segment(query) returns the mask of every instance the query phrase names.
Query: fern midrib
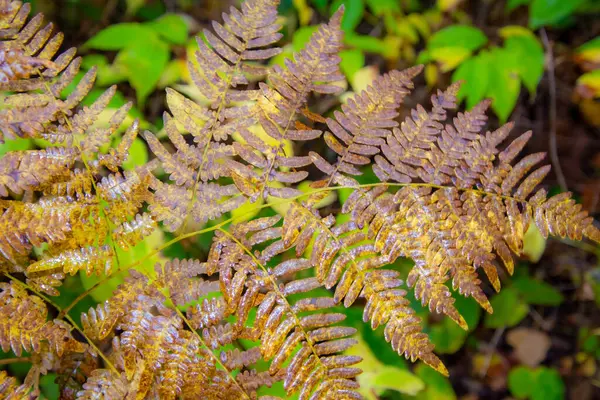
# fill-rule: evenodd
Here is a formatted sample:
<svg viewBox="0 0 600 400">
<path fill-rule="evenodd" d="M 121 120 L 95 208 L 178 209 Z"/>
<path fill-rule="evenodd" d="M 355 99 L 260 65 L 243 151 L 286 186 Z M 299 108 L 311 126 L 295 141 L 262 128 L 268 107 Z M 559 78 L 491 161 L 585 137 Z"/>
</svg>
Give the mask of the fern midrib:
<svg viewBox="0 0 600 400">
<path fill-rule="evenodd" d="M 68 306 L 59 314 L 58 318 L 62 318 L 80 301 L 108 280 L 113 278 L 115 274 L 124 272 L 141 264 L 162 251 L 183 240 L 199 235 L 217 230 L 231 223 L 259 210 L 293 202 L 301 198 L 310 196 L 314 194 L 335 190 L 365 188 L 369 188 L 381 186 L 398 187 L 412 186 L 419 187 L 430 187 L 438 189 L 455 189 L 460 191 L 474 193 L 480 196 L 493 196 L 504 199 L 512 200 L 528 204 L 526 201 L 507 196 L 475 189 L 457 188 L 453 186 L 447 186 L 425 183 L 375 183 L 371 184 L 363 184 L 356 186 L 342 186 L 319 188 L 309 192 L 302 193 L 294 197 L 281 199 L 271 202 L 259 205 L 255 208 L 249 210 L 245 210 L 239 215 L 227 219 L 209 227 L 177 236 L 161 246 L 150 252 L 140 259 L 129 264 L 116 269 L 113 274 L 102 279 L 81 294 Z"/>
<path fill-rule="evenodd" d="M 192 188 L 192 192 L 190 200 L 186 208 L 186 214 L 179 232 L 184 232 L 187 225 L 192 207 L 197 196 L 196 191 L 201 178 L 202 171 L 207 161 L 207 156 L 212 140 L 214 129 L 214 125 L 209 132 L 207 142 L 203 150 L 202 161 L 196 172 L 196 176 L 194 184 Z M 247 50 L 249 39 L 244 38 L 243 46 L 233 66 L 231 74 L 228 74 L 224 91 L 221 94 L 219 104 L 214 114 L 213 124 L 219 121 L 220 114 L 224 107 L 226 102 L 225 100 L 227 94 L 231 88 L 231 83 L 235 74 L 236 74 L 241 63 L 243 53 Z"/>
<path fill-rule="evenodd" d="M 239 246 L 251 257 L 255 264 L 259 266 L 264 272 L 270 281 L 274 291 L 284 302 L 287 309 L 288 315 L 291 315 L 295 322 L 296 328 L 300 330 L 305 340 L 316 359 L 320 368 L 327 372 L 328 369 L 322 362 L 320 357 L 315 348 L 313 343 L 305 329 L 302 326 L 297 314 L 294 312 L 292 307 L 285 296 L 281 291 L 277 283 L 266 267 L 262 264 L 250 250 L 233 235 L 223 228 L 219 228 L 218 230 L 223 233 L 236 243 Z M 326 380 L 327 376 L 323 376 L 322 380 Z"/>
</svg>

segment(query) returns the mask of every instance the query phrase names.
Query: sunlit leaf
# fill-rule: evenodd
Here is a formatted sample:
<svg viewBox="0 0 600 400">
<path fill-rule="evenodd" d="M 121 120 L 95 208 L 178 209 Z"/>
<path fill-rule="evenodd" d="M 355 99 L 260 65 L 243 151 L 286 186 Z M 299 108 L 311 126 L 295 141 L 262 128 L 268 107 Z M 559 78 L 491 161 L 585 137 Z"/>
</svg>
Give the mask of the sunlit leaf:
<svg viewBox="0 0 600 400">
<path fill-rule="evenodd" d="M 487 96 L 492 99 L 492 108 L 498 116 L 502 123 L 506 122 L 515 107 L 520 91 L 519 63 L 516 55 L 505 49 L 496 48 L 489 52 L 490 59 L 489 82 Z"/>
<path fill-rule="evenodd" d="M 505 40 L 505 47 L 508 51 L 513 52 L 519 61 L 518 66 L 518 72 L 525 86 L 534 97 L 539 82 L 543 76 L 544 70 L 544 61 L 545 61 L 543 48 L 540 42 L 532 35 L 512 35 Z"/>
<path fill-rule="evenodd" d="M 452 76 L 452 81 L 455 82 L 461 80 L 463 83 L 457 96 L 460 101 L 466 99 L 467 109 L 470 109 L 482 100 L 483 100 L 488 89 L 489 81 L 489 72 L 490 68 L 487 53 L 483 53 L 470 58 L 463 62 L 455 71 Z"/>
<path fill-rule="evenodd" d="M 474 51 L 486 44 L 488 39 L 482 31 L 474 27 L 466 25 L 452 25 L 435 33 L 429 40 L 427 46 L 429 50 L 452 47 L 455 48 L 462 48 L 470 51 Z"/>
<path fill-rule="evenodd" d="M 507 326 L 509 327 L 514 326 L 520 322 L 529 313 L 529 307 L 525 301 L 519 296 L 519 292 L 513 287 L 503 288 L 501 292 L 493 296 L 490 301 L 494 311 L 493 314 L 487 314 L 484 323 L 487 328 L 499 328 Z"/>
<path fill-rule="evenodd" d="M 153 30 L 160 36 L 169 42 L 180 45 L 185 44 L 188 36 L 188 27 L 186 21 L 181 16 L 174 14 L 166 14 L 161 17 L 153 21 L 146 23 L 147 26 Z"/>
<path fill-rule="evenodd" d="M 99 32 L 84 44 L 82 48 L 90 48 L 100 50 L 118 50 L 123 49 L 133 44 L 136 44 L 147 40 L 148 36 L 154 36 L 155 32 L 150 28 L 138 23 L 121 23 L 117 24 L 114 24 L 106 28 Z"/>
</svg>

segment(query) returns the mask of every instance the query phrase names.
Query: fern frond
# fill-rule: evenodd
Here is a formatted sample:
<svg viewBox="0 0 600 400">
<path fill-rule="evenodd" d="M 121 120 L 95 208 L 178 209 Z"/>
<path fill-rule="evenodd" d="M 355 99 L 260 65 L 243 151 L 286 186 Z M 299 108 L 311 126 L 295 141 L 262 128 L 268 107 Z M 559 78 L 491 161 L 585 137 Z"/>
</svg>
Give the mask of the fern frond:
<svg viewBox="0 0 600 400">
<path fill-rule="evenodd" d="M 301 141 L 313 139 L 321 134 L 320 130 L 298 129 L 296 123 L 302 109 L 305 108 L 311 93 L 338 94 L 343 88 L 334 84 L 345 79 L 338 67 L 340 60 L 338 54 L 342 46 L 342 32 L 340 27 L 343 10 L 339 10 L 332 18 L 328 24 L 321 25 L 311 37 L 304 49 L 294 55 L 294 61 L 285 60 L 286 69 L 276 65 L 269 75 L 268 84 L 259 83 L 261 92 L 257 100 L 259 124 L 267 135 L 264 139 L 248 130 L 240 130 L 246 144 L 235 143 L 235 150 L 246 164 L 233 160 L 229 161 L 233 179 L 241 192 L 252 200 L 270 195 L 277 197 L 290 197 L 297 195 L 299 191 L 269 185 L 269 182 L 297 183 L 305 179 L 309 174 L 305 171 L 288 171 L 289 167 L 296 168 L 307 166 L 311 161 L 306 157 L 295 157 L 284 150 L 285 141 L 291 139 Z"/>
<path fill-rule="evenodd" d="M 155 266 L 156 278 L 157 284 L 161 287 L 169 290 L 169 298 L 173 300 L 176 305 L 181 306 L 194 300 L 197 300 L 211 292 L 218 292 L 220 288 L 217 281 L 206 281 L 198 276 L 206 274 L 206 268 L 204 264 L 194 260 L 179 260 L 175 259 L 164 264 L 165 265 L 158 264 Z"/>
<path fill-rule="evenodd" d="M 100 247 L 90 247 L 64 252 L 55 257 L 43 259 L 30 265 L 27 270 L 28 275 L 34 274 L 51 270 L 62 270 L 62 272 L 73 275 L 80 270 L 85 270 L 88 277 L 93 273 L 99 275 L 103 274 L 110 275 L 112 267 L 112 258 L 113 254 L 112 249 L 108 246 L 102 246 Z"/>
<path fill-rule="evenodd" d="M 76 340 L 71 336 L 69 326 L 62 321 L 47 321 L 48 310 L 40 297 L 28 294 L 22 286 L 12 283 L 0 283 L 0 346 L 4 352 L 11 350 L 19 357 L 23 350 L 36 353 L 41 352 L 43 343 L 47 343 L 52 351 L 59 356 L 65 351 L 74 352 L 83 352 L 85 349 L 84 345 Z"/>
<path fill-rule="evenodd" d="M 334 397 L 341 394 L 355 398 L 361 398 L 355 391 L 357 383 L 352 380 L 361 370 L 349 367 L 360 360 L 347 358 L 336 354 L 349 348 L 355 343 L 354 339 L 346 338 L 355 332 L 354 328 L 332 326 L 346 317 L 342 314 L 326 311 L 336 304 L 332 298 L 307 298 L 291 304 L 287 298 L 293 294 L 307 293 L 321 286 L 316 278 L 299 279 L 280 285 L 280 281 L 312 266 L 306 259 L 290 259 L 269 270 L 263 265 L 274 256 L 287 250 L 281 239 L 272 243 L 255 255 L 250 250 L 255 246 L 281 237 L 281 228 L 274 227 L 280 218 L 274 217 L 259 219 L 231 227 L 229 234 L 217 234 L 208 259 L 208 271 L 218 271 L 224 298 L 231 314 L 235 312 L 237 322 L 232 326 L 233 333 L 244 330 L 250 310 L 255 306 L 257 311 L 250 335 L 260 339 L 260 348 L 263 358 L 270 361 L 269 373 L 274 377 L 288 360 L 283 386 L 288 394 L 299 392 L 300 399 Z M 265 294 L 259 297 L 260 290 L 266 290 Z M 298 345 L 301 351 L 293 353 Z M 310 311 L 318 313 L 303 314 Z"/>
</svg>

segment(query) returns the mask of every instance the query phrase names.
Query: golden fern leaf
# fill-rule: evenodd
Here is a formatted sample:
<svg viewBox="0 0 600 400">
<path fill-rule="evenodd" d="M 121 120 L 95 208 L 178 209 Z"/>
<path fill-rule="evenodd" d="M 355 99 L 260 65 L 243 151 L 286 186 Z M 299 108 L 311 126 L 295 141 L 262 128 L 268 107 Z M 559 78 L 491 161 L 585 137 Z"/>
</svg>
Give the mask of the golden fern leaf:
<svg viewBox="0 0 600 400">
<path fill-rule="evenodd" d="M 343 89 L 333 83 L 344 80 L 338 66 L 340 59 L 338 54 L 342 46 L 342 32 L 340 28 L 343 8 L 332 17 L 328 24 L 321 25 L 311 37 L 304 49 L 294 55 L 294 61 L 285 60 L 286 68 L 275 66 L 269 76 L 268 84 L 259 84 L 261 92 L 257 99 L 258 121 L 268 136 L 265 140 L 248 130 L 239 130 L 247 144 L 234 143 L 236 152 L 246 164 L 232 160 L 227 162 L 232 172 L 232 177 L 239 190 L 253 201 L 260 197 L 271 195 L 277 197 L 293 197 L 301 192 L 292 189 L 270 186 L 269 181 L 293 184 L 304 180 L 309 174 L 305 171 L 288 171 L 289 167 L 296 168 L 304 167 L 311 163 L 308 157 L 295 157 L 286 153 L 284 149 L 285 141 L 290 139 L 301 141 L 313 139 L 321 134 L 319 130 L 297 129 L 295 123 L 301 111 L 305 107 L 311 93 L 336 94 Z"/>
<path fill-rule="evenodd" d="M 393 71 L 378 78 L 363 91 L 357 94 L 342 106 L 342 112 L 335 111 L 335 120 L 329 117 L 326 121 L 331 133 L 327 132 L 324 137 L 326 143 L 338 156 L 338 161 L 334 167 L 317 153 L 311 151 L 310 156 L 316 166 L 329 176 L 329 183 L 353 182 L 336 175 L 340 172 L 351 175 L 361 175 L 357 167 L 370 164 L 372 156 L 378 154 L 386 139 L 391 134 L 390 130 L 399 124 L 395 121 L 404 97 L 408 94 L 413 85 L 411 81 L 423 68 L 418 66 L 402 71 Z"/>
<path fill-rule="evenodd" d="M 4 352 L 11 350 L 19 357 L 24 349 L 28 352 L 39 353 L 42 349 L 43 342 L 48 343 L 50 350 L 60 357 L 64 351 L 75 352 L 82 352 L 86 349 L 83 344 L 75 340 L 71 335 L 67 324 L 59 320 L 47 321 L 48 311 L 43 301 L 39 297 L 27 294 L 24 288 L 18 284 L 12 283 L 0 283 L 0 346 Z"/>
<path fill-rule="evenodd" d="M 193 211 L 195 201 L 200 192 L 207 193 L 207 189 L 200 191 L 200 182 L 207 183 L 212 179 L 231 175 L 225 161 L 236 153 L 231 145 L 217 143 L 225 140 L 232 134 L 255 124 L 258 120 L 251 103 L 258 95 L 258 90 L 245 90 L 238 88 L 249 83 L 247 74 L 264 74 L 266 69 L 252 63 L 270 58 L 279 53 L 281 49 L 270 47 L 280 39 L 279 26 L 276 22 L 278 0 L 250 0 L 243 3 L 240 11 L 232 7 L 229 14 L 223 14 L 224 24 L 212 23 L 216 34 L 204 29 L 204 35 L 211 48 L 202 40 L 198 40 L 199 51 L 195 53 L 197 66 L 190 62 L 189 69 L 194 83 L 206 99 L 207 106 L 196 104 L 172 90 L 167 91 L 167 101 L 174 118 L 165 115 L 165 126 L 170 139 L 178 150 L 171 155 L 152 134 L 146 132 L 144 136 L 154 154 L 160 159 L 165 170 L 176 184 L 186 188 L 185 197 L 180 196 L 179 205 L 175 206 L 172 200 L 167 205 L 157 198 L 156 202 L 161 212 L 176 208 L 184 209 L 183 217 L 167 217 L 158 219 L 168 220 L 167 226 L 178 230 L 185 222 L 188 216 L 196 214 L 193 218 L 200 221 L 206 218 Z M 187 145 L 178 131 L 175 120 L 194 137 L 195 145 Z M 217 192 L 212 198 L 221 197 Z M 182 189 L 168 189 L 175 192 Z"/>
<path fill-rule="evenodd" d="M 77 393 L 77 399 L 82 400 L 94 400 L 125 399 L 129 391 L 129 384 L 124 375 L 117 375 L 113 372 L 107 369 L 95 369 L 91 374 L 83 385 L 83 389 Z"/>
<path fill-rule="evenodd" d="M 255 255 L 251 250 L 255 246 L 281 237 L 281 228 L 275 227 L 279 217 L 270 217 L 232 226 L 229 233 L 218 233 L 209 255 L 209 272 L 218 270 L 223 296 L 231 313 L 235 313 L 236 322 L 231 329 L 233 333 L 245 331 L 245 326 L 250 310 L 255 306 L 257 310 L 255 320 L 252 326 L 251 335 L 260 340 L 260 349 L 263 359 L 270 361 L 269 374 L 275 377 L 289 360 L 289 364 L 285 370 L 284 387 L 288 394 L 299 392 L 300 399 L 334 397 L 341 394 L 351 398 L 359 398 L 356 382 L 351 379 L 361 372 L 349 366 L 356 363 L 361 359 L 336 354 L 350 348 L 356 341 L 346 337 L 354 334 L 355 328 L 332 326 L 346 317 L 342 314 L 326 311 L 336 304 L 333 298 L 307 298 L 290 304 L 288 296 L 300 293 L 307 293 L 321 286 L 316 278 L 292 280 L 283 285 L 280 281 L 312 266 L 306 259 L 289 259 L 269 270 L 263 265 L 272 257 L 286 250 L 282 240 L 274 242 Z M 259 296 L 261 289 L 266 291 L 265 295 Z M 300 352 L 293 352 L 300 345 Z M 318 312 L 305 315 L 305 312 Z"/>
<path fill-rule="evenodd" d="M 215 281 L 206 281 L 199 276 L 206 273 L 206 266 L 202 263 L 196 260 L 179 260 L 175 259 L 168 262 L 163 265 L 159 264 L 155 265 L 156 281 L 161 288 L 165 288 L 169 290 L 169 297 L 177 306 L 182 306 L 192 301 L 197 300 L 209 293 L 214 292 L 219 292 L 219 284 Z"/>
<path fill-rule="evenodd" d="M 34 275 L 48 271 L 61 270 L 65 273 L 72 275 L 83 269 L 89 277 L 93 272 L 97 275 L 105 274 L 110 275 L 112 268 L 112 262 L 113 250 L 108 246 L 92 247 L 94 246 L 70 251 L 64 252 L 54 257 L 46 258 L 31 264 L 27 269 L 28 276 Z"/>
</svg>

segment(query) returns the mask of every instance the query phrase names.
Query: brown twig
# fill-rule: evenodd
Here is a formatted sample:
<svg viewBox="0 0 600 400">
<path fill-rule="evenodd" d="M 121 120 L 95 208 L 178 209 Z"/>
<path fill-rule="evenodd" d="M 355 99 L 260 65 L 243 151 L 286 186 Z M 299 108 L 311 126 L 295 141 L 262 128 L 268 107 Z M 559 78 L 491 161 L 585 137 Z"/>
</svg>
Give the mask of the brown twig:
<svg viewBox="0 0 600 400">
<path fill-rule="evenodd" d="M 557 112 L 556 89 L 555 70 L 553 50 L 548 38 L 545 28 L 540 28 L 540 35 L 546 51 L 549 85 L 550 107 L 549 116 L 550 122 L 549 145 L 549 150 L 551 163 L 562 191 L 568 191 L 568 187 L 560 163 L 558 155 L 556 133 L 557 127 Z"/>
<path fill-rule="evenodd" d="M 492 360 L 492 358 L 501 339 L 506 328 L 507 327 L 503 327 L 496 329 L 490 343 L 486 347 L 486 351 L 487 355 L 485 359 L 479 374 L 481 377 L 485 377 L 487 373 Z"/>
</svg>

